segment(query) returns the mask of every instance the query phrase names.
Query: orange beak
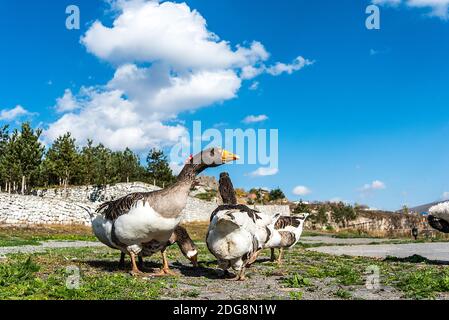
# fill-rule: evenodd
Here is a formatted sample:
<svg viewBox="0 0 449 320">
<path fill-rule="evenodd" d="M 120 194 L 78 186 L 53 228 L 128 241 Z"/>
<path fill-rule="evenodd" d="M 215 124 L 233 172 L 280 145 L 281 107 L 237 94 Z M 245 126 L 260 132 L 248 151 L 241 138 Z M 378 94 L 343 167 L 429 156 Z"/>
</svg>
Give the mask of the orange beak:
<svg viewBox="0 0 449 320">
<path fill-rule="evenodd" d="M 223 163 L 231 162 L 239 159 L 239 156 L 236 155 L 226 150 L 223 150 L 222 153 L 222 159 Z"/>
</svg>

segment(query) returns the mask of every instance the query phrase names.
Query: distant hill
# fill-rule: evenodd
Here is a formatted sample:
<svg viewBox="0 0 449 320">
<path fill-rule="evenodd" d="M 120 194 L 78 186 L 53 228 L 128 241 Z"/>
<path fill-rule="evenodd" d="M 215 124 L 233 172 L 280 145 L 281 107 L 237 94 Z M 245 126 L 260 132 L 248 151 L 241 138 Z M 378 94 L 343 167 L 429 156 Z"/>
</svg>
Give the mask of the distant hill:
<svg viewBox="0 0 449 320">
<path fill-rule="evenodd" d="M 440 203 L 446 202 L 449 201 L 449 200 L 446 200 L 442 201 L 438 201 L 422 205 L 411 208 L 408 209 L 412 212 L 420 213 L 427 212 L 428 212 L 431 207 Z M 403 210 L 398 210 L 401 211 Z"/>
</svg>

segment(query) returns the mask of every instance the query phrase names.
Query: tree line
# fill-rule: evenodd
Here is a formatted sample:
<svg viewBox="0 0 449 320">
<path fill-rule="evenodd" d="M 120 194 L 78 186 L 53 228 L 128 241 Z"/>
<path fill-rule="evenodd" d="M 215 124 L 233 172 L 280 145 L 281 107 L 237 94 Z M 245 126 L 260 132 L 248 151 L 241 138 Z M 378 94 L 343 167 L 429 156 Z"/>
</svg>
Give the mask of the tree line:
<svg viewBox="0 0 449 320">
<path fill-rule="evenodd" d="M 70 185 L 103 185 L 124 182 L 145 181 L 162 187 L 172 184 L 176 178 L 170 168 L 166 157 L 163 151 L 155 149 L 149 150 L 145 166 L 141 162 L 139 156 L 128 148 L 122 151 L 113 151 L 101 144 L 95 144 L 90 139 L 85 146 L 79 147 L 75 139 L 69 132 L 59 137 L 47 149 L 40 141 L 42 130 L 32 128 L 29 122 L 24 122 L 19 129 L 10 130 L 8 124 L 0 128 L 0 191 L 25 194 L 36 188 L 44 188 L 58 186 L 66 188 Z"/>
</svg>

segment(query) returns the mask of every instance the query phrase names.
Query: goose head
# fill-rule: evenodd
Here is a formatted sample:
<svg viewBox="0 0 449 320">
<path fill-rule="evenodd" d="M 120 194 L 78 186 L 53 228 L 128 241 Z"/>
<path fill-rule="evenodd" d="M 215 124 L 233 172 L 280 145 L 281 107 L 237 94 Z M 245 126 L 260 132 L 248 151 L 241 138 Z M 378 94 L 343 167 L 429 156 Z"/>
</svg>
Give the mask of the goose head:
<svg viewBox="0 0 449 320">
<path fill-rule="evenodd" d="M 186 229 L 182 226 L 178 226 L 173 233 L 172 237 L 177 243 L 183 255 L 188 259 L 189 259 L 193 266 L 196 267 L 198 266 L 198 248 L 190 237 Z"/>
<path fill-rule="evenodd" d="M 219 147 L 215 147 L 206 149 L 199 153 L 194 156 L 190 156 L 187 161 L 183 169 L 180 174 L 181 179 L 185 177 L 193 178 L 197 175 L 203 171 L 208 168 L 217 167 L 222 165 L 239 159 L 238 156 L 230 152 Z"/>
<path fill-rule="evenodd" d="M 205 150 L 190 158 L 189 159 L 190 164 L 194 165 L 199 169 L 203 169 L 213 167 L 217 167 L 229 162 L 231 162 L 239 159 L 238 156 L 230 152 L 219 147 L 212 147 L 214 148 L 209 148 Z"/>
</svg>

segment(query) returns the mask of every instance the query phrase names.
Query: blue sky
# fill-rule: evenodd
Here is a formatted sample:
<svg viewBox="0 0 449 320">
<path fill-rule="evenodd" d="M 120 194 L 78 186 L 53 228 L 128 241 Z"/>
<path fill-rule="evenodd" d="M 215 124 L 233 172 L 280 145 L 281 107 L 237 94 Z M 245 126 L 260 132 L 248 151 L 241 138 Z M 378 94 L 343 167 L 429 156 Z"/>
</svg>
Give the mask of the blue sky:
<svg viewBox="0 0 449 320">
<path fill-rule="evenodd" d="M 405 203 L 410 206 L 441 199 L 449 189 L 449 149 L 445 147 L 449 136 L 449 26 L 446 1 L 442 0 L 442 7 L 415 7 L 412 2 L 395 5 L 381 4 L 381 30 L 366 30 L 365 25 L 367 1 L 276 1 L 192 1 L 185 6 L 197 10 L 207 23 L 207 29 L 229 43 L 233 56 L 238 45 L 251 49 L 249 54 L 257 55 L 251 46 L 252 41 L 259 41 L 270 55 L 269 59 L 257 58 L 256 66 L 265 65 L 267 70 L 278 62 L 293 66 L 295 57 L 301 56 L 314 63 L 289 74 L 285 72 L 274 76 L 267 71 L 249 80 L 230 79 L 228 91 L 226 85 L 214 87 L 210 90 L 221 90 L 213 98 L 197 96 L 188 101 L 176 101 L 174 114 L 154 116 L 154 105 L 146 112 L 143 105 L 135 105 L 138 115 L 146 117 L 151 125 L 147 132 L 191 129 L 192 121 L 201 120 L 204 129 L 225 122 L 227 128 L 274 128 L 279 130 L 279 171 L 276 175 L 254 177 L 250 175 L 259 165 L 235 165 L 227 167 L 236 185 L 242 187 L 281 187 L 290 199 L 321 200 L 340 199 L 351 202 L 365 203 L 373 207 L 385 209 L 398 209 Z M 117 54 L 117 50 L 107 51 L 111 44 L 98 41 L 96 35 L 81 41 L 97 19 L 107 28 L 122 12 L 110 9 L 107 3 L 99 0 L 55 1 L 35 1 L 0 2 L 0 35 L 3 45 L 0 55 L 0 111 L 8 112 L 20 105 L 27 113 L 16 117 L 4 112 L 0 124 L 9 123 L 13 126 L 23 120 L 31 120 L 34 125 L 43 127 L 53 134 L 62 126 L 54 125 L 67 113 L 79 114 L 84 107 L 83 99 L 97 100 L 98 96 L 91 93 L 80 93 L 81 88 L 95 88 L 108 84 L 123 64 L 129 63 L 127 53 Z M 78 5 L 81 12 L 81 30 L 66 30 L 65 25 L 65 7 L 70 4 Z M 55 107 L 68 88 L 72 94 L 73 109 L 58 112 Z M 241 121 L 249 115 L 266 115 L 268 119 L 259 123 L 245 124 Z M 167 149 L 173 141 L 171 137 L 157 136 L 147 144 L 160 143 Z M 141 70 L 150 70 L 151 59 L 147 57 L 134 64 Z M 182 55 L 158 58 L 177 65 L 184 63 Z M 306 186 L 310 193 L 296 196 L 293 191 L 296 186 Z M 108 119 L 109 128 L 117 128 L 121 119 Z M 185 63 L 190 70 L 192 64 L 206 62 L 211 56 L 206 56 L 198 61 Z M 142 145 L 136 144 L 135 151 L 145 153 Z M 127 100 L 120 100 L 120 106 L 127 108 Z M 154 85 L 155 80 L 149 77 L 147 85 Z M 130 97 L 139 97 L 141 93 L 131 92 Z M 112 83 L 107 90 L 116 89 L 118 85 Z M 152 55 L 158 47 L 147 48 Z M 207 173 L 218 174 L 223 167 Z M 258 85 L 256 90 L 249 89 L 256 81 Z M 192 111 L 183 105 L 195 104 Z M 153 38 L 156 47 L 162 40 Z M 242 66 L 222 67 L 237 70 Z"/>
</svg>

